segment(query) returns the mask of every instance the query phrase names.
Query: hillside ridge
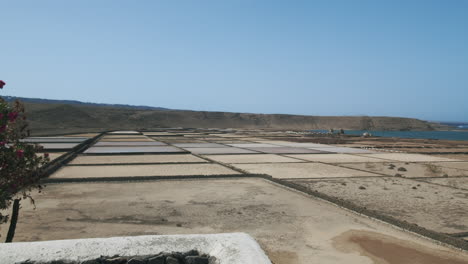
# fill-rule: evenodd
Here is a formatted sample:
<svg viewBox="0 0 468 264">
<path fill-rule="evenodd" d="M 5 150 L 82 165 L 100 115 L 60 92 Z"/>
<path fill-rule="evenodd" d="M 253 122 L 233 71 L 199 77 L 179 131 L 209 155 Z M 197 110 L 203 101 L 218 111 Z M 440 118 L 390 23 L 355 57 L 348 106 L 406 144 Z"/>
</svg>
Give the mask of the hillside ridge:
<svg viewBox="0 0 468 264">
<path fill-rule="evenodd" d="M 334 129 L 357 130 L 435 130 L 441 128 L 438 124 L 412 118 L 376 116 L 315 116 L 280 114 L 265 114 L 204 111 L 176 110 L 154 107 L 106 104 L 84 103 L 78 101 L 58 100 L 22 98 L 18 98 L 25 104 L 32 133 L 56 132 L 64 132 L 99 131 L 121 129 L 151 129 L 165 127 L 229 128 L 260 129 L 293 130 Z"/>
</svg>

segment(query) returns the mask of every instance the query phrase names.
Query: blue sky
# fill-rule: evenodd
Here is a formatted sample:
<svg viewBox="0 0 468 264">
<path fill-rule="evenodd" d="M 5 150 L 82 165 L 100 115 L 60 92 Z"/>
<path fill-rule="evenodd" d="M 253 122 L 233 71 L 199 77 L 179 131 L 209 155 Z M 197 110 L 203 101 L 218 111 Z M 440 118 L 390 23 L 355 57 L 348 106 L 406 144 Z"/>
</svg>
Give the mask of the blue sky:
<svg viewBox="0 0 468 264">
<path fill-rule="evenodd" d="M 320 115 L 365 115 L 414 117 L 429 120 L 468 121 L 468 1 L 459 0 L 437 1 L 358 0 L 352 1 L 288 1 L 264 0 L 182 1 L 175 0 L 159 1 L 81 0 L 77 1 L 51 0 L 7 1 L 0 0 L 0 78 L 8 82 L 1 94 L 56 99 L 71 99 L 92 102 L 134 104 L 193 110 Z"/>
</svg>

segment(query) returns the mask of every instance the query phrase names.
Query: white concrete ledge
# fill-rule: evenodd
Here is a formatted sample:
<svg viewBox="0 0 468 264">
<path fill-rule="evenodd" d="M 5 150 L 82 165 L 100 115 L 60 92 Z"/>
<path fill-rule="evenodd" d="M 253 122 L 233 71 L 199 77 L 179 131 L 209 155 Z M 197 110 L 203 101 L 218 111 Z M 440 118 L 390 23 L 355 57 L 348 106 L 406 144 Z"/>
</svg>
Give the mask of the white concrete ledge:
<svg viewBox="0 0 468 264">
<path fill-rule="evenodd" d="M 83 261 L 98 258 L 101 256 L 112 256 L 116 255 L 125 256 L 154 255 L 163 252 L 185 252 L 193 249 L 197 250 L 201 253 L 216 257 L 218 264 L 272 264 L 264 252 L 253 238 L 247 234 L 243 233 L 227 233 L 225 234 L 191 235 L 171 235 L 149 236 L 120 237 L 64 240 L 33 242 L 21 242 L 5 244 L 0 244 L 0 263 L 5 264 L 9 264 L 20 263 L 27 260 L 45 262 L 56 260 L 69 261 Z"/>
</svg>

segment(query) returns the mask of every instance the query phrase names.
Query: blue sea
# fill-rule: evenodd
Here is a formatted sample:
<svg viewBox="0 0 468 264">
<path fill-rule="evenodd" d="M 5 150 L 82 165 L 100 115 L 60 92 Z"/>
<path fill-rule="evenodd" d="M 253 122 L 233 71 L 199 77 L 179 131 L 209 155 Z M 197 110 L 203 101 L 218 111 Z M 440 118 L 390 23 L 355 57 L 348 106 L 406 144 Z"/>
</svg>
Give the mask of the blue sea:
<svg viewBox="0 0 468 264">
<path fill-rule="evenodd" d="M 354 130 L 345 130 L 345 134 L 352 135 L 361 135 L 365 132 L 368 132 L 372 134 L 372 136 L 387 137 L 406 138 L 429 139 L 433 139 L 456 140 L 464 140 L 468 141 L 468 131 L 376 131 Z M 310 130 L 316 132 L 329 132 L 326 130 Z"/>
<path fill-rule="evenodd" d="M 468 129 L 468 123 L 464 122 L 440 122 L 440 124 L 451 126 L 459 129 Z"/>
</svg>

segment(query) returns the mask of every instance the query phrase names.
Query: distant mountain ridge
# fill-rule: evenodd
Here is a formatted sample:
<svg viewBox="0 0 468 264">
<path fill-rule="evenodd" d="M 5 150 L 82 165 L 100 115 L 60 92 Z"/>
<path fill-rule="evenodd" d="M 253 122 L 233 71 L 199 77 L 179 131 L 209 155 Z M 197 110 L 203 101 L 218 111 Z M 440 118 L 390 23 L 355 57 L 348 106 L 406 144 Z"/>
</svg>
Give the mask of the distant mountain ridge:
<svg viewBox="0 0 468 264">
<path fill-rule="evenodd" d="M 119 107 L 132 109 L 151 110 L 171 110 L 167 108 L 137 105 L 117 104 L 95 103 L 87 102 L 83 102 L 75 100 L 65 100 L 49 99 L 35 98 L 31 98 L 11 96 L 2 96 L 6 101 L 10 101 L 19 100 L 23 102 L 33 103 L 52 104 L 61 104 L 76 105 L 91 106 L 114 107 Z"/>
<path fill-rule="evenodd" d="M 174 110 L 157 107 L 124 105 L 120 104 L 108 104 L 86 103 L 70 100 L 56 100 L 15 97 L 9 96 L 5 98 L 10 101 L 18 99 L 24 103 L 33 135 L 62 134 L 80 132 L 97 132 L 109 130 L 148 130 L 167 127 L 217 128 L 231 128 L 285 130 L 341 129 L 349 130 L 395 130 L 403 131 L 416 130 L 420 131 L 437 130 L 443 130 L 449 127 L 438 123 L 434 123 L 412 118 L 390 117 L 352 116 L 315 116 L 276 114 L 266 114 L 200 111 Z"/>
</svg>

